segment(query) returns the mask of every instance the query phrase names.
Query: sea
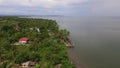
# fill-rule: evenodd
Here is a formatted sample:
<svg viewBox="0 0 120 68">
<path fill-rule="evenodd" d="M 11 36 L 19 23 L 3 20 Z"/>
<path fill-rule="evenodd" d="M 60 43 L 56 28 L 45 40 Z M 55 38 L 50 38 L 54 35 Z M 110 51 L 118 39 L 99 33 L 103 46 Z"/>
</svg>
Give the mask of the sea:
<svg viewBox="0 0 120 68">
<path fill-rule="evenodd" d="M 118 17 L 46 17 L 34 16 L 30 18 L 42 18 L 55 20 L 59 25 L 61 29 L 68 29 L 66 30 L 70 31 L 70 38 L 72 41 L 74 45 L 74 48 L 71 49 L 74 54 L 78 59 L 82 65 L 86 68 L 120 68 L 120 18 Z"/>
</svg>

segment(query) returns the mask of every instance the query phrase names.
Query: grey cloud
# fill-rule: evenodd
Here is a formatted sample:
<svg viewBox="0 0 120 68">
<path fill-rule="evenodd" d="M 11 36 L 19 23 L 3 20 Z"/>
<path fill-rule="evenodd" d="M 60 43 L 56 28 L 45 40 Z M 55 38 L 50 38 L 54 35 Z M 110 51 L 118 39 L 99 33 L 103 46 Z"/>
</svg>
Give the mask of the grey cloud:
<svg viewBox="0 0 120 68">
<path fill-rule="evenodd" d="M 113 16 L 120 16 L 120 3 L 119 5 L 120 1 L 120 0 L 99 0 L 95 1 L 92 2 L 96 2 L 91 6 L 91 12 L 92 10 L 93 14 L 98 15 Z"/>
</svg>

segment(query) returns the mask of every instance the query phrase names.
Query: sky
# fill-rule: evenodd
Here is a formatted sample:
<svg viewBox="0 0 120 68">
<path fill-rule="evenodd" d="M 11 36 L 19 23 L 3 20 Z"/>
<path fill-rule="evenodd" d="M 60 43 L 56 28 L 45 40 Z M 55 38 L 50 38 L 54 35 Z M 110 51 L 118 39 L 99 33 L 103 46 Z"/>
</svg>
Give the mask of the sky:
<svg viewBox="0 0 120 68">
<path fill-rule="evenodd" d="M 0 0 L 0 15 L 56 15 L 73 16 L 120 16 L 120 0 Z"/>
</svg>

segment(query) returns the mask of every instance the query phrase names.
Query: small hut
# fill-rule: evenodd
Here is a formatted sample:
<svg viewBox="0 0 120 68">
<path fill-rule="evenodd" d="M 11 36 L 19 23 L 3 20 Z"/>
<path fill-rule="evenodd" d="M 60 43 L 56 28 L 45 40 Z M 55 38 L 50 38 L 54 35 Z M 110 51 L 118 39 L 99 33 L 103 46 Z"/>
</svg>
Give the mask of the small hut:
<svg viewBox="0 0 120 68">
<path fill-rule="evenodd" d="M 36 62 L 29 61 L 25 62 L 21 64 L 23 68 L 28 67 L 34 67 L 35 66 L 37 62 Z"/>
</svg>

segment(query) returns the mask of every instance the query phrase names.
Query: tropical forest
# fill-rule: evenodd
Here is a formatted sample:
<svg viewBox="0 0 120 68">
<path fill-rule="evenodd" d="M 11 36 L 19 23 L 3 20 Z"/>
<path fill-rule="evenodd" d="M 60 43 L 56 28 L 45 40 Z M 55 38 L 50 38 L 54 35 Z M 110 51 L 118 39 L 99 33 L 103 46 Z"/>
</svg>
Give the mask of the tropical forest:
<svg viewBox="0 0 120 68">
<path fill-rule="evenodd" d="M 30 68 L 74 68 L 74 66 L 71 62 L 68 57 L 67 51 L 67 47 L 65 45 L 65 41 L 68 37 L 70 32 L 65 29 L 60 29 L 59 26 L 55 20 L 45 19 L 26 18 L 15 17 L 1 16 L 0 19 L 0 68 L 25 68 L 23 67 Z"/>
</svg>

